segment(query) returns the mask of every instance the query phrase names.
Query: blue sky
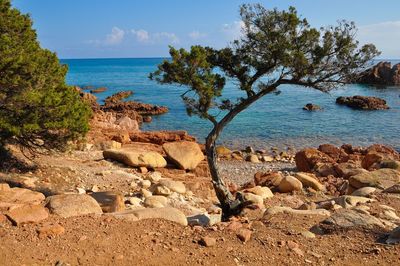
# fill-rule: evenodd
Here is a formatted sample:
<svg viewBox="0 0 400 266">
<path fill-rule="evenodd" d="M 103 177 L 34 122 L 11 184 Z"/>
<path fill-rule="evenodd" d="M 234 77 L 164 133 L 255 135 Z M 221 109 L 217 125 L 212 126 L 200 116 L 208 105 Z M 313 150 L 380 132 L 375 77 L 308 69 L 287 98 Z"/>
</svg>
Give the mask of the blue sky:
<svg viewBox="0 0 400 266">
<path fill-rule="evenodd" d="M 380 58 L 400 58 L 400 0 L 377 1 L 373 0 L 260 0 L 256 1 L 218 0 L 53 0 L 12 0 L 13 5 L 25 13 L 30 13 L 34 21 L 34 26 L 37 30 L 42 46 L 57 52 L 60 58 L 97 58 L 120 57 L 160 57 L 168 55 L 168 45 L 186 48 L 193 44 L 209 45 L 218 48 L 224 46 L 240 34 L 240 19 L 238 11 L 240 4 L 256 2 L 261 3 L 268 8 L 277 7 L 284 10 L 291 5 L 295 6 L 300 14 L 308 19 L 311 24 L 316 27 L 335 24 L 337 20 L 343 19 L 355 21 L 358 27 L 358 38 L 361 43 L 374 43 L 383 52 Z"/>
</svg>

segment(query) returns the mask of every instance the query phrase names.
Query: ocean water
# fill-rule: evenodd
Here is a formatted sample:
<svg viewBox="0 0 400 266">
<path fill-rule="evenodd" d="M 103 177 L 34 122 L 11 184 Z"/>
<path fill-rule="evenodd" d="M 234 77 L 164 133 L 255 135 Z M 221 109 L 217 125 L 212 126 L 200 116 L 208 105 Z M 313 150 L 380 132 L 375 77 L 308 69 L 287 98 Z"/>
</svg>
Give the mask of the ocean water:
<svg viewBox="0 0 400 266">
<path fill-rule="evenodd" d="M 377 87 L 354 84 L 351 84 L 332 90 L 329 94 L 306 88 L 295 86 L 281 86 L 279 95 L 273 94 L 268 95 L 237 116 L 223 132 L 220 142 L 233 147 L 242 147 L 246 145 L 252 145 L 258 148 L 279 147 L 285 147 L 289 146 L 297 148 L 308 146 L 317 146 L 323 143 L 331 143 L 337 145 L 348 143 L 355 145 L 368 145 L 374 143 L 384 143 L 400 149 L 400 87 Z M 81 86 L 107 87 L 107 91 L 96 94 L 100 102 L 113 93 L 123 90 L 133 90 L 132 100 L 159 105 L 167 106 L 170 111 L 166 114 L 154 117 L 152 123 L 144 124 L 143 130 L 185 130 L 202 142 L 211 128 L 211 124 L 207 121 L 194 117 L 188 117 L 183 103 L 179 95 L 185 90 L 181 86 L 160 85 L 148 79 L 149 73 L 155 70 L 157 66 L 163 59 L 159 58 L 149 59 L 66 59 L 60 61 L 70 67 L 67 77 L 67 84 Z M 361 111 L 334 104 L 336 97 L 351 95 L 377 96 L 386 100 L 391 109 L 380 111 Z M 243 95 L 235 87 L 235 82 L 229 82 L 225 90 L 225 97 L 234 99 Z M 303 111 L 301 107 L 310 102 L 321 106 L 323 111 L 311 112 Z"/>
</svg>

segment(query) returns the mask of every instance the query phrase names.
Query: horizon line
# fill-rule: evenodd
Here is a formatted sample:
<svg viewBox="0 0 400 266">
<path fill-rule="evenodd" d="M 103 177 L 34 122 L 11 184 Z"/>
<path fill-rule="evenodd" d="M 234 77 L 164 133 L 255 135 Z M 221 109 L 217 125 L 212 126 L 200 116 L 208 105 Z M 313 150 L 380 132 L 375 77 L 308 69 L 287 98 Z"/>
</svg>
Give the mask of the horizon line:
<svg viewBox="0 0 400 266">
<path fill-rule="evenodd" d="M 70 58 L 59 58 L 59 60 L 79 60 L 104 59 L 102 60 L 107 59 L 161 59 L 172 58 L 169 56 L 157 56 L 153 57 L 94 57 Z M 400 60 L 400 56 L 399 58 L 376 58 L 371 60 L 382 60 L 380 61 L 389 60 Z"/>
</svg>

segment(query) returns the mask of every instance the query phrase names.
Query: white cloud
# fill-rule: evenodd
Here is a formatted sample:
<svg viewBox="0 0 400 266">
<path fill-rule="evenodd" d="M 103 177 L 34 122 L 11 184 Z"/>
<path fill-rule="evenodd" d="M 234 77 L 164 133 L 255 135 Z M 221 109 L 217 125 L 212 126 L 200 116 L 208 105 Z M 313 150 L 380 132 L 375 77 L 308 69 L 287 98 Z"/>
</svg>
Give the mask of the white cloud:
<svg viewBox="0 0 400 266">
<path fill-rule="evenodd" d="M 221 30 L 229 40 L 231 40 L 239 38 L 243 33 L 245 26 L 244 22 L 242 21 L 234 21 L 233 23 L 227 24 L 223 24 Z"/>
<path fill-rule="evenodd" d="M 169 42 L 173 44 L 176 44 L 180 42 L 179 38 L 177 37 L 175 33 L 164 32 L 160 32 L 158 33 L 154 33 L 153 37 L 156 42 L 165 42 L 163 41 Z"/>
<path fill-rule="evenodd" d="M 199 32 L 200 31 L 193 31 L 188 34 L 188 35 L 192 40 L 196 40 L 201 39 L 207 36 L 207 34 Z"/>
<path fill-rule="evenodd" d="M 134 30 L 131 30 L 131 32 L 136 38 L 139 42 L 148 42 L 150 38 L 149 33 L 145 30 L 141 29 L 137 30 L 132 29 Z"/>
<path fill-rule="evenodd" d="M 106 36 L 105 44 L 108 45 L 115 45 L 119 44 L 123 41 L 125 34 L 124 30 L 121 29 L 117 27 L 113 27 L 111 33 Z"/>
<path fill-rule="evenodd" d="M 362 26 L 359 27 L 357 37 L 361 44 L 369 43 L 373 43 L 377 46 L 378 50 L 382 51 L 381 57 L 390 58 L 400 58 L 400 50 L 398 47 L 400 40 L 400 21 L 388 21 L 379 23 Z"/>
</svg>

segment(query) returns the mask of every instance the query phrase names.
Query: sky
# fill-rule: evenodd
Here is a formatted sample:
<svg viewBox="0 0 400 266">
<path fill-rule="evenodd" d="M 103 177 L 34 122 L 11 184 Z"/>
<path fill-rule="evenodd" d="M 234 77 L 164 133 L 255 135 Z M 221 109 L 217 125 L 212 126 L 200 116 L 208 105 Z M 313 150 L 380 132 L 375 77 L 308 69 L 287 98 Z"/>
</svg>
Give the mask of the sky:
<svg viewBox="0 0 400 266">
<path fill-rule="evenodd" d="M 240 35 L 241 26 L 239 12 L 239 6 L 244 3 L 260 3 L 267 8 L 286 9 L 290 6 L 295 6 L 299 14 L 306 18 L 312 26 L 318 27 L 336 24 L 338 20 L 344 19 L 355 22 L 358 27 L 357 38 L 361 44 L 373 42 L 382 53 L 380 58 L 391 59 L 400 59 L 400 0 L 387 0 L 383 1 L 369 0 L 274 0 L 243 1 L 233 0 L 111 0 L 12 0 L 13 6 L 31 15 L 42 46 L 56 52 L 60 58 L 111 58 L 134 57 L 163 57 L 168 56 L 168 45 L 187 48 L 195 44 L 207 45 L 217 48 L 224 47 Z"/>
</svg>

